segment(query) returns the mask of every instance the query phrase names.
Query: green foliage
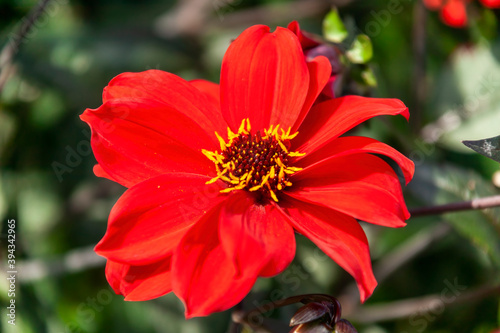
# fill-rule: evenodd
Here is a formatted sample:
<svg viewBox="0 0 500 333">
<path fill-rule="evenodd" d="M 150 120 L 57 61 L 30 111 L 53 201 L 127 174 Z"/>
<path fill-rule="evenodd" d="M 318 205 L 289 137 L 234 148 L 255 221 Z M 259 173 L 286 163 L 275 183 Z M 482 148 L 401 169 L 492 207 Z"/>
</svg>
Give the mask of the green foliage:
<svg viewBox="0 0 500 333">
<path fill-rule="evenodd" d="M 377 85 L 377 81 L 375 75 L 373 71 L 370 67 L 368 67 L 362 71 L 361 75 L 364 81 L 368 86 L 372 87 L 376 87 Z"/>
<path fill-rule="evenodd" d="M 327 14 L 323 20 L 323 35 L 326 40 L 336 43 L 340 43 L 346 39 L 348 35 L 348 32 L 340 16 L 337 8 L 332 8 L 328 14 Z"/>
<path fill-rule="evenodd" d="M 373 56 L 373 49 L 372 44 L 370 39 L 367 35 L 361 34 L 356 37 L 356 38 L 353 42 L 352 46 L 345 54 L 352 63 L 361 64 L 367 63 Z"/>
<path fill-rule="evenodd" d="M 411 188 L 414 194 L 429 205 L 443 204 L 453 202 L 464 201 L 493 195 L 500 194 L 493 186 L 472 170 L 466 170 L 450 165 L 434 165 L 430 164 L 419 168 Z M 486 210 L 446 213 L 444 217 L 463 237 L 467 239 L 481 251 L 488 256 L 493 264 L 500 270 L 500 208 L 484 209 Z"/>
</svg>

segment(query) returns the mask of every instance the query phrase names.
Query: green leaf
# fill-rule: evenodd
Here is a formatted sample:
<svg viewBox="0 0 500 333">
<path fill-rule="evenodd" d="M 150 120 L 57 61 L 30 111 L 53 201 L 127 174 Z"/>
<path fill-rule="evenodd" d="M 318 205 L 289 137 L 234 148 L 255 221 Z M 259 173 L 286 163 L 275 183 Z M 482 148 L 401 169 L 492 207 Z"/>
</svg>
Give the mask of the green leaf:
<svg viewBox="0 0 500 333">
<path fill-rule="evenodd" d="M 491 9 L 484 7 L 479 19 L 474 20 L 473 27 L 477 26 L 477 29 L 481 37 L 483 37 L 489 40 L 494 40 L 498 33 L 498 25 L 496 17 L 494 12 Z"/>
<path fill-rule="evenodd" d="M 465 201 L 498 194 L 497 190 L 488 182 L 475 172 L 448 165 L 426 165 L 419 166 L 412 182 L 408 188 L 414 195 L 428 205 L 438 205 L 461 201 Z M 482 253 L 488 256 L 479 255 L 478 259 L 484 262 L 484 258 L 490 258 L 489 263 L 500 268 L 500 208 L 489 208 L 491 209 L 465 211 L 442 214 L 443 219 L 452 225 L 457 232 L 467 239 Z"/>
<path fill-rule="evenodd" d="M 334 6 L 330 11 L 325 17 L 323 21 L 323 35 L 326 40 L 336 43 L 340 43 L 348 36 L 348 32 L 339 15 L 338 11 Z"/>
<path fill-rule="evenodd" d="M 371 59 L 373 55 L 373 49 L 372 44 L 370 39 L 367 35 L 361 34 L 356 37 L 350 49 L 345 54 L 352 63 L 361 64 L 367 63 Z"/>
<path fill-rule="evenodd" d="M 463 141 L 463 144 L 468 147 L 480 154 L 496 161 L 500 163 L 500 135 L 495 137 L 489 138 L 481 140 L 473 141 Z"/>
<path fill-rule="evenodd" d="M 365 83 L 369 86 L 372 87 L 376 87 L 377 85 L 377 81 L 372 69 L 369 67 L 368 67 L 362 71 L 361 76 L 364 82 Z"/>
</svg>

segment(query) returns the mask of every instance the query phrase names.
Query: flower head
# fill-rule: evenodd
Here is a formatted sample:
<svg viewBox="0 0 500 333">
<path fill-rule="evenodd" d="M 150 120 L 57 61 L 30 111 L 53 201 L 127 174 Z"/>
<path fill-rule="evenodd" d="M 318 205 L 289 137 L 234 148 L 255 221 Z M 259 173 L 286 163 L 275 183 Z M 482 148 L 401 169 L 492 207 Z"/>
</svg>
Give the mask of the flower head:
<svg viewBox="0 0 500 333">
<path fill-rule="evenodd" d="M 220 85 L 201 80 L 186 81 L 175 75 L 157 70 L 122 74 L 114 78 L 104 90 L 102 107 L 86 110 L 81 117 L 92 129 L 91 145 L 98 163 L 93 170 L 96 174 L 129 187 L 111 210 L 106 233 L 94 250 L 107 259 L 106 276 L 114 291 L 132 301 L 149 300 L 173 291 L 184 303 L 187 317 L 200 316 L 227 309 L 235 305 L 249 292 L 257 278 L 275 276 L 286 268 L 295 256 L 295 232 L 306 236 L 355 278 L 358 284 L 362 302 L 371 295 L 377 283 L 373 275 L 366 236 L 356 219 L 391 227 L 401 227 L 409 216 L 396 172 L 377 154 L 392 158 L 400 167 L 407 182 L 413 177 L 413 163 L 391 147 L 367 137 L 340 137 L 343 133 L 369 118 L 379 115 L 409 115 L 406 106 L 399 100 L 346 96 L 314 104 L 330 77 L 331 63 L 322 55 L 306 62 L 298 37 L 288 29 L 279 28 L 271 34 L 267 26 L 257 25 L 246 30 L 230 45 L 223 59 Z"/>
</svg>

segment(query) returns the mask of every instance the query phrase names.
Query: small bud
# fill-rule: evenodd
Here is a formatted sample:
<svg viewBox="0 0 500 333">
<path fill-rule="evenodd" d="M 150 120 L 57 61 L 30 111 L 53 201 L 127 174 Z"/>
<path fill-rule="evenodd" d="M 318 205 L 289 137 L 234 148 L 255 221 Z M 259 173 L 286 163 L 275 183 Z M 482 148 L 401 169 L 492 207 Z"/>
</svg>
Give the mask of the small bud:
<svg viewBox="0 0 500 333">
<path fill-rule="evenodd" d="M 344 319 L 342 319 L 338 321 L 335 326 L 335 333 L 357 333 L 357 331 L 352 325 L 350 322 Z"/>
<path fill-rule="evenodd" d="M 307 304 L 299 309 L 294 315 L 291 319 L 290 326 L 295 326 L 297 325 L 314 321 L 323 317 L 326 315 L 329 315 L 330 311 L 328 307 L 325 304 L 313 302 Z"/>
<path fill-rule="evenodd" d="M 294 326 L 289 333 L 357 333 L 357 330 L 352 326 L 350 322 L 344 319 L 341 319 L 341 304 L 337 299 L 329 295 L 315 294 L 308 295 L 303 295 L 303 297 L 295 297 L 295 302 L 300 302 L 304 304 L 294 315 L 291 319 L 290 326 Z"/>
<path fill-rule="evenodd" d="M 339 302 L 334 298 L 331 300 L 322 300 L 314 301 L 311 299 L 305 299 L 301 301 L 306 304 L 295 313 L 290 322 L 290 326 L 295 326 L 289 333 L 333 333 L 336 322 L 340 319 L 341 313 L 341 307 Z"/>
<path fill-rule="evenodd" d="M 288 333 L 332 333 L 332 329 L 328 328 L 325 324 L 322 324 L 316 321 L 317 322 L 312 322 L 301 324 L 292 328 L 292 330 Z"/>
<path fill-rule="evenodd" d="M 329 60 L 332 67 L 332 75 L 338 74 L 343 71 L 343 66 L 340 60 L 341 52 L 338 48 L 332 45 L 326 44 L 320 44 L 320 45 L 307 49 L 303 51 L 307 61 L 311 61 L 318 56 L 324 56 Z"/>
</svg>

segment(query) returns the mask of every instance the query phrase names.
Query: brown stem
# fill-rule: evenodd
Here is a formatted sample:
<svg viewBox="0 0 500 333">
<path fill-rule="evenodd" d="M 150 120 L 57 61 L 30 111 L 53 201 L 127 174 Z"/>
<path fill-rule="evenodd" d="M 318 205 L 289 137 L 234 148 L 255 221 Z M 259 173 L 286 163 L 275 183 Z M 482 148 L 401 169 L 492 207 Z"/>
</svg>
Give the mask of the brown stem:
<svg viewBox="0 0 500 333">
<path fill-rule="evenodd" d="M 410 210 L 411 216 L 416 217 L 431 215 L 437 215 L 446 213 L 451 212 L 467 210 L 486 209 L 484 208 L 500 207 L 500 195 L 493 196 L 475 199 L 468 201 L 459 202 L 436 206 L 430 207 L 415 208 Z"/>
<path fill-rule="evenodd" d="M 467 291 L 444 289 L 442 293 L 437 294 L 391 302 L 386 304 L 366 306 L 360 308 L 355 312 L 350 315 L 353 321 L 364 323 L 372 323 L 382 321 L 392 320 L 414 316 L 421 316 L 428 312 L 453 304 L 461 304 L 479 301 L 485 298 L 500 295 L 500 285 L 494 284 L 492 285 L 486 285 L 473 290 Z"/>
<path fill-rule="evenodd" d="M 413 90 L 415 94 L 414 97 L 414 103 L 412 113 L 412 119 L 411 123 L 413 132 L 416 133 L 420 130 L 421 122 L 421 116 L 426 98 L 426 92 L 427 88 L 425 76 L 425 71 L 426 65 L 425 61 L 426 43 L 426 26 L 427 10 L 422 1 L 417 1 L 414 6 L 413 29 L 413 41 L 414 63 L 413 75 L 414 77 L 414 83 Z"/>
<path fill-rule="evenodd" d="M 21 44 L 35 23 L 45 10 L 45 9 L 51 0 L 41 0 L 30 12 L 26 20 L 24 20 L 19 29 L 12 39 L 5 45 L 0 54 L 0 78 L 2 78 L 0 82 L 0 93 L 7 80 L 9 75 L 7 75 L 10 71 L 12 61 L 15 55 L 18 51 Z"/>
</svg>

